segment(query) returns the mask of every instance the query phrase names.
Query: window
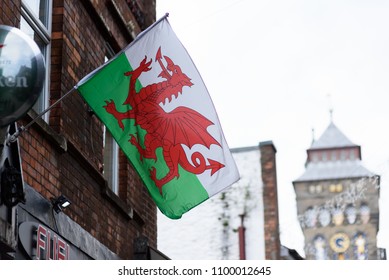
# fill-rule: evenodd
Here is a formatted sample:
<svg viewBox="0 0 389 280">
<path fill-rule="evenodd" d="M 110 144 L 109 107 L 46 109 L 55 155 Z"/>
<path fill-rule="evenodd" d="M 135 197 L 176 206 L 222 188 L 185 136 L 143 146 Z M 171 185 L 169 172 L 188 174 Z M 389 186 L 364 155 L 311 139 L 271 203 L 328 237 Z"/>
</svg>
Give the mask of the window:
<svg viewBox="0 0 389 280">
<path fill-rule="evenodd" d="M 352 149 L 350 152 L 350 160 L 355 160 L 355 155 L 356 157 L 355 153 L 354 149 L 353 151 Z"/>
<path fill-rule="evenodd" d="M 319 156 L 317 152 L 313 152 L 312 155 L 312 161 L 314 162 L 318 162 L 319 160 Z"/>
<path fill-rule="evenodd" d="M 346 215 L 346 218 L 349 224 L 354 224 L 356 220 L 357 216 L 357 212 L 356 208 L 352 205 L 348 205 L 345 211 Z"/>
<path fill-rule="evenodd" d="M 322 185 L 310 185 L 309 188 L 309 192 L 313 194 L 318 194 L 322 192 L 323 190 L 323 189 Z"/>
<path fill-rule="evenodd" d="M 29 36 L 36 42 L 42 53 L 45 61 L 46 78 L 42 92 L 38 100 L 32 108 L 38 113 L 42 112 L 49 104 L 49 68 L 50 62 L 51 20 L 52 0 L 22 0 L 22 7 L 21 12 L 22 16 L 20 24 L 20 29 Z M 48 119 L 48 113 L 46 113 L 43 118 L 47 123 Z"/>
<path fill-rule="evenodd" d="M 315 208 L 311 207 L 310 207 L 305 211 L 304 216 L 305 222 L 305 226 L 309 228 L 315 227 L 317 219 L 317 210 Z"/>
<path fill-rule="evenodd" d="M 333 221 L 334 225 L 339 226 L 343 224 L 344 220 L 344 214 L 341 208 L 334 208 L 332 212 L 332 223 Z"/>
<path fill-rule="evenodd" d="M 324 208 L 321 208 L 319 211 L 319 221 L 321 226 L 324 227 L 328 226 L 330 224 L 331 220 L 331 215 L 328 209 Z"/>
<path fill-rule="evenodd" d="M 334 193 L 339 193 L 343 191 L 343 185 L 339 183 L 340 184 L 331 184 L 329 187 L 329 191 L 333 193 L 336 192 Z"/>
<path fill-rule="evenodd" d="M 368 205 L 364 203 L 363 203 L 360 208 L 360 216 L 362 223 L 363 224 L 367 224 L 369 222 L 370 218 L 370 209 Z"/>
<path fill-rule="evenodd" d="M 108 185 L 117 196 L 119 193 L 119 147 L 117 143 L 110 132 L 109 132 L 104 125 L 103 145 L 104 151 L 104 166 L 103 173 L 105 178 L 108 182 Z M 109 58 L 113 57 L 114 53 L 108 44 L 106 44 L 107 53 L 104 59 L 106 63 L 109 59 Z"/>
<path fill-rule="evenodd" d="M 318 260 L 324 260 L 328 259 L 327 250 L 327 243 L 325 239 L 322 235 L 318 235 L 314 238 L 313 242 L 315 259 Z"/>
<path fill-rule="evenodd" d="M 108 131 L 104 125 L 103 147 L 104 149 L 104 166 L 103 173 L 105 178 L 108 182 L 109 187 L 111 188 L 114 193 L 118 195 L 119 191 L 119 148 L 116 142 L 109 131 Z"/>
<path fill-rule="evenodd" d="M 359 232 L 354 236 L 353 243 L 354 247 L 354 251 L 355 259 L 358 260 L 364 260 L 368 259 L 367 248 L 367 242 L 365 233 Z"/>
</svg>

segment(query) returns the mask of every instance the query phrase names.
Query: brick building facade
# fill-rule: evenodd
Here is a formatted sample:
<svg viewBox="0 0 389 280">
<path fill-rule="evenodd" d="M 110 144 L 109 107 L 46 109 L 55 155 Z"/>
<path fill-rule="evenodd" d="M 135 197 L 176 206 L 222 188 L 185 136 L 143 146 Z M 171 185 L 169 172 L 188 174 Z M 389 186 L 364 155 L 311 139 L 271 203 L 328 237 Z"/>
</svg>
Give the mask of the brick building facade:
<svg viewBox="0 0 389 280">
<path fill-rule="evenodd" d="M 41 228 L 65 242 L 69 248 L 69 258 L 84 259 L 129 259 L 146 257 L 138 252 L 146 244 L 156 248 L 157 236 L 157 210 L 146 189 L 124 155 L 119 152 L 117 157 L 119 174 L 116 189 L 111 185 L 106 168 L 105 159 L 107 137 L 102 124 L 75 91 L 61 101 L 49 112 L 36 122 L 18 137 L 21 165 L 20 169 L 24 182 L 25 204 L 20 203 L 12 208 L 0 203 L 0 259 L 14 259 L 35 258 L 39 252 L 34 251 L 28 252 L 28 245 L 19 243 L 20 235 L 28 239 L 22 231 L 28 225 Z M 100 1 L 86 0 L 77 1 L 69 0 L 14 1 L 1 0 L 0 24 L 16 27 L 24 31 L 32 30 L 29 35 L 37 42 L 46 60 L 46 79 L 43 93 L 38 102 L 17 125 L 24 126 L 37 116 L 48 105 L 53 104 L 74 87 L 78 81 L 128 44 L 143 30 L 155 21 L 155 0 L 104 0 Z M 52 210 L 52 199 L 63 194 L 73 203 L 69 207 L 58 213 Z M 6 128 L 2 128 L 2 144 L 5 140 Z"/>
</svg>

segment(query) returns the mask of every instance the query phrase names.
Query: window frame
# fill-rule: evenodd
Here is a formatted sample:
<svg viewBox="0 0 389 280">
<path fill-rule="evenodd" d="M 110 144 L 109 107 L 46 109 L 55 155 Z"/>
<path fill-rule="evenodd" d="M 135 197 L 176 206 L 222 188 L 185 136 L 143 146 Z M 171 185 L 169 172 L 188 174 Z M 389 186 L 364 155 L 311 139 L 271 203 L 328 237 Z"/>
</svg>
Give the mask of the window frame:
<svg viewBox="0 0 389 280">
<path fill-rule="evenodd" d="M 119 195 L 119 147 L 115 140 L 104 124 L 103 129 L 103 160 L 104 158 L 103 174 L 108 183 L 108 187 L 117 195 Z"/>
<path fill-rule="evenodd" d="M 38 99 L 33 108 L 38 114 L 45 110 L 50 104 L 50 89 L 49 87 L 50 81 L 51 49 L 51 42 L 52 20 L 52 0 L 48 0 L 46 4 L 45 11 L 47 16 L 45 24 L 39 19 L 39 15 L 36 15 L 33 10 L 29 7 L 26 0 L 21 0 L 21 21 L 24 19 L 29 26 L 40 39 L 45 45 L 44 50 L 42 53 L 45 63 L 45 79 L 41 95 Z M 42 116 L 43 120 L 48 123 L 49 121 L 49 112 L 48 112 Z M 25 31 L 21 28 L 20 28 L 23 32 Z"/>
<path fill-rule="evenodd" d="M 103 129 L 103 157 L 104 163 L 103 170 L 103 174 L 108 183 L 108 187 L 119 197 L 119 188 L 120 184 L 119 171 L 120 166 L 119 155 L 120 148 L 116 141 L 104 124 Z M 113 50 L 110 45 L 106 42 L 105 46 L 106 54 L 104 64 L 115 55 Z M 109 151 L 105 148 L 108 142 L 111 147 Z M 107 164 L 111 166 L 107 175 Z"/>
</svg>

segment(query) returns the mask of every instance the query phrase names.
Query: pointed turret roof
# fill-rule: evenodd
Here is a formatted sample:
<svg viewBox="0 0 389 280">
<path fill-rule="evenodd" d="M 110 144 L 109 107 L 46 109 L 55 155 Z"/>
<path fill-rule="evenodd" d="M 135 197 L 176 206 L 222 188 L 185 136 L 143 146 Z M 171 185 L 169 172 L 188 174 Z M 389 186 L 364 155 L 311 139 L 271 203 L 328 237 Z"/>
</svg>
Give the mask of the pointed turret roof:
<svg viewBox="0 0 389 280">
<path fill-rule="evenodd" d="M 308 164 L 305 171 L 295 182 L 311 181 L 328 180 L 337 179 L 352 178 L 371 177 L 376 175 L 370 171 L 363 166 L 360 160 L 355 160 L 353 161 L 346 161 L 324 162 L 312 163 Z"/>
<path fill-rule="evenodd" d="M 369 177 L 375 175 L 362 165 L 361 158 L 360 146 L 355 144 L 344 135 L 332 121 L 318 140 L 313 141 L 311 147 L 307 150 L 308 156 L 306 164 L 306 170 L 295 182 L 307 181 L 324 180 L 349 178 L 364 177 Z"/>
<path fill-rule="evenodd" d="M 330 124 L 318 140 L 315 140 L 312 144 L 310 148 L 310 150 L 315 149 L 324 149 L 333 148 L 350 147 L 357 146 L 344 135 L 332 121 L 331 122 Z"/>
</svg>

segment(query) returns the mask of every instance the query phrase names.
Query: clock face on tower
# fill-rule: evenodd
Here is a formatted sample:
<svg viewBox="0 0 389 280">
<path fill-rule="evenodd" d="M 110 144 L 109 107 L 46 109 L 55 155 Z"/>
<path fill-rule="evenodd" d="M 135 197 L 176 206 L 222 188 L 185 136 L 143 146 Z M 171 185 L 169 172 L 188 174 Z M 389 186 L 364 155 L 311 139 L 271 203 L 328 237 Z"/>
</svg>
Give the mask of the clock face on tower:
<svg viewBox="0 0 389 280">
<path fill-rule="evenodd" d="M 344 253 L 349 248 L 350 244 L 350 240 L 348 236 L 344 233 L 335 233 L 330 239 L 330 246 L 333 251 L 337 253 Z"/>
</svg>

